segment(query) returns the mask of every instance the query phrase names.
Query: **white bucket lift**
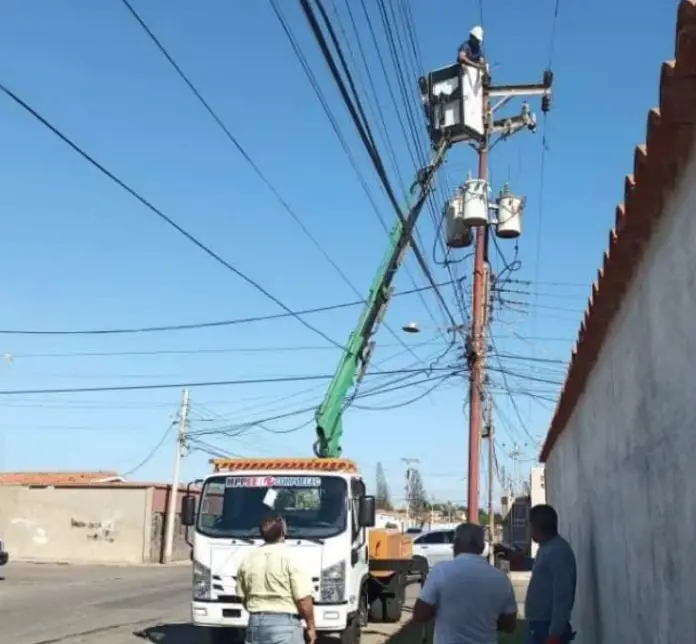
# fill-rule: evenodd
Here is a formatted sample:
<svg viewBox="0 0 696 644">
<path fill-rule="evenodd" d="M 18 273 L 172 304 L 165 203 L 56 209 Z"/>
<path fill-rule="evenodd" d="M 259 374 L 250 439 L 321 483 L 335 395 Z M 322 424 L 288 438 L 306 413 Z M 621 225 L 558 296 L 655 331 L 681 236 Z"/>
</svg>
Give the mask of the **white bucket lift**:
<svg viewBox="0 0 696 644">
<path fill-rule="evenodd" d="M 482 179 L 469 179 L 464 183 L 463 198 L 463 218 L 466 226 L 470 228 L 474 227 L 485 226 L 489 225 L 488 204 L 488 186 L 486 181 Z"/>
<path fill-rule="evenodd" d="M 472 234 L 464 219 L 464 214 L 463 195 L 458 192 L 447 204 L 445 213 L 446 221 L 446 243 L 449 248 L 464 248 L 470 246 L 473 240 Z"/>
<path fill-rule="evenodd" d="M 498 220 L 496 226 L 496 234 L 499 238 L 508 239 L 513 239 L 517 238 L 521 235 L 522 215 L 524 207 L 524 199 L 511 193 L 506 185 L 501 192 L 497 201 L 498 207 Z"/>
</svg>

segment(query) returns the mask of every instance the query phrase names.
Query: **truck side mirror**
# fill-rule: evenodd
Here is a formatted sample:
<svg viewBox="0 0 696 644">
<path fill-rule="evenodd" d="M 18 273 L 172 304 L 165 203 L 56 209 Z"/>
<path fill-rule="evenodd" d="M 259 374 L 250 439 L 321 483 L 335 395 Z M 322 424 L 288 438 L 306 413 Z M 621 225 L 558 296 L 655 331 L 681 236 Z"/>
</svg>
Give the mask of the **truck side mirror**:
<svg viewBox="0 0 696 644">
<path fill-rule="evenodd" d="M 195 525 L 196 511 L 196 497 L 193 495 L 187 495 L 182 498 L 181 515 L 181 524 L 187 527 Z"/>
<path fill-rule="evenodd" d="M 362 528 L 373 527 L 376 521 L 376 500 L 374 496 L 362 496 L 359 501 L 358 516 L 358 523 Z"/>
</svg>

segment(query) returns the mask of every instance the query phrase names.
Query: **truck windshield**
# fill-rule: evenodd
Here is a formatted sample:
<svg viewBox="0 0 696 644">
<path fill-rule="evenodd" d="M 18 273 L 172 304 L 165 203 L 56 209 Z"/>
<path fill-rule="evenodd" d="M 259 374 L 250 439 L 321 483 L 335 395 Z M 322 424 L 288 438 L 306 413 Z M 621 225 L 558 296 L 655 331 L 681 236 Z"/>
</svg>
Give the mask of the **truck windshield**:
<svg viewBox="0 0 696 644">
<path fill-rule="evenodd" d="M 259 525 L 264 516 L 271 511 L 278 512 L 286 521 L 289 538 L 320 539 L 337 535 L 346 529 L 348 505 L 346 481 L 340 477 L 330 476 L 222 476 L 209 478 L 204 485 L 201 496 L 197 530 L 210 537 L 245 538 L 260 538 Z"/>
</svg>

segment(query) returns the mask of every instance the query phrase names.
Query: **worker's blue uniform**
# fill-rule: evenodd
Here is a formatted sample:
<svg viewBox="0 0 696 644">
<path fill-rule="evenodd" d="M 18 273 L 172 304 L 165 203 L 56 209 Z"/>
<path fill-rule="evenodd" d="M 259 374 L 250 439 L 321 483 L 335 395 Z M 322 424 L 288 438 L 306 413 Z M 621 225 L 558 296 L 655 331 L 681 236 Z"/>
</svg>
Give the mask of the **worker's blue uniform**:
<svg viewBox="0 0 696 644">
<path fill-rule="evenodd" d="M 483 57 L 481 45 L 478 41 L 467 40 L 461 44 L 459 48 L 458 53 L 464 53 L 468 59 L 475 63 L 481 62 Z"/>
<path fill-rule="evenodd" d="M 549 634 L 559 636 L 564 644 L 573 640 L 575 635 L 569 622 L 575 598 L 576 582 L 576 561 L 571 547 L 563 537 L 557 536 L 539 546 L 527 592 L 525 606 L 526 630 L 525 644 L 542 644 Z"/>
</svg>

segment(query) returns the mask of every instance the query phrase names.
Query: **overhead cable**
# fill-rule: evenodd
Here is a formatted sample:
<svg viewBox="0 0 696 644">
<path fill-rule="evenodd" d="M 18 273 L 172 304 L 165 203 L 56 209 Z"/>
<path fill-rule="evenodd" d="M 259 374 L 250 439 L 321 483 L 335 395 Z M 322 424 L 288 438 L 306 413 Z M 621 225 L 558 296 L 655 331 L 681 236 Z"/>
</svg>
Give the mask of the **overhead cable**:
<svg viewBox="0 0 696 644">
<path fill-rule="evenodd" d="M 377 150 L 371 143 L 371 136 L 362 126 L 361 120 L 356 107 L 351 100 L 343 80 L 334 60 L 325 37 L 319 25 L 309 0 L 300 0 L 304 12 L 325 59 L 328 65 L 365 148 L 369 155 L 390 202 L 402 225 L 406 225 L 406 220 L 388 178 L 381 159 Z M 458 326 L 444 298 L 437 287 L 436 283 L 429 266 L 416 242 L 411 235 L 409 241 L 419 266 L 439 299 L 453 326 Z M 324 22 L 335 44 L 338 52 L 340 50 L 332 26 L 320 0 L 316 0 Z M 350 71 L 344 68 L 345 77 L 350 77 Z M 410 236 L 410 231 L 406 231 Z"/>
<path fill-rule="evenodd" d="M 309 240 L 349 288 L 359 297 L 365 301 L 363 296 L 346 274 L 334 260 L 324 247 L 305 225 L 301 218 L 290 206 L 280 193 L 260 169 L 237 139 L 231 132 L 172 56 L 137 12 L 128 0 L 121 0 L 125 6 L 168 62 L 225 134 L 227 138 L 236 148 L 271 192 Z M 408 350 L 408 346 L 396 332 L 385 323 L 385 327 L 391 335 Z M 333 121 L 337 133 L 341 139 L 337 124 Z M 280 14 L 274 3 L 274 8 L 280 19 Z M 344 150 L 349 153 L 349 149 L 344 144 Z M 326 112 L 331 120 L 330 111 Z M 328 111 L 328 104 L 324 107 Z"/>
<path fill-rule="evenodd" d="M 96 387 L 57 388 L 12 390 L 0 390 L 0 396 L 82 393 L 152 390 L 179 388 L 205 388 L 227 386 L 238 386 L 260 384 L 273 384 L 293 382 L 301 382 L 325 380 L 330 380 L 334 374 L 300 375 L 252 378 L 231 380 L 169 383 L 121 385 Z M 412 373 L 423 373 L 426 369 L 417 369 L 385 371 L 374 374 L 369 373 L 365 375 L 381 375 Z M 445 370 L 448 368 L 435 368 L 435 370 Z"/>
<path fill-rule="evenodd" d="M 144 458 L 134 467 L 120 474 L 121 477 L 129 476 L 140 470 L 143 467 L 152 460 L 152 459 L 159 451 L 164 444 L 174 426 L 176 425 L 178 421 L 173 421 L 167 428 L 162 436 Z"/>
<path fill-rule="evenodd" d="M 0 329 L 0 335 L 59 336 L 104 335 L 117 335 L 194 330 L 208 328 L 232 326 L 293 317 L 315 314 L 363 305 L 362 299 L 343 303 L 281 313 L 196 323 L 120 328 L 65 330 Z M 395 293 L 391 297 L 408 295 L 432 289 L 432 286 L 425 286 Z M 437 283 L 437 287 L 450 285 L 450 282 Z"/>
<path fill-rule="evenodd" d="M 265 426 L 266 424 L 274 421 L 283 420 L 307 413 L 314 413 L 317 405 L 316 403 L 301 408 L 257 419 L 239 423 L 227 425 L 222 428 L 208 428 L 195 431 L 194 433 L 199 436 L 204 435 L 213 435 L 221 433 L 227 434 L 231 432 L 240 431 L 247 431 L 257 426 L 263 427 L 266 432 L 273 433 L 290 433 L 283 430 L 277 430 L 271 429 Z M 430 375 L 424 378 L 414 382 L 406 382 L 388 387 L 379 387 L 369 390 L 364 390 L 358 393 L 355 400 L 376 396 L 426 384 L 432 383 L 433 379 Z M 451 369 L 451 375 L 457 375 L 463 372 L 463 370 Z"/>
<path fill-rule="evenodd" d="M 254 279 L 233 265 L 185 229 L 103 165 L 69 138 L 31 106 L 3 84 L 0 82 L 0 89 L 4 94 L 30 114 L 100 172 L 142 204 L 151 212 L 210 257 L 240 278 L 273 302 L 308 329 L 315 333 L 334 346 L 345 349 L 343 345 L 303 319 L 293 310 Z"/>
</svg>

